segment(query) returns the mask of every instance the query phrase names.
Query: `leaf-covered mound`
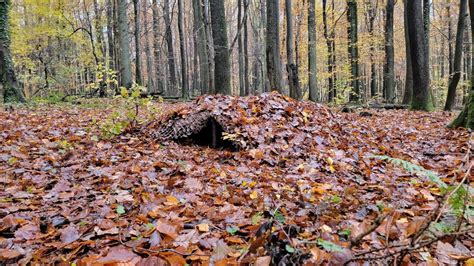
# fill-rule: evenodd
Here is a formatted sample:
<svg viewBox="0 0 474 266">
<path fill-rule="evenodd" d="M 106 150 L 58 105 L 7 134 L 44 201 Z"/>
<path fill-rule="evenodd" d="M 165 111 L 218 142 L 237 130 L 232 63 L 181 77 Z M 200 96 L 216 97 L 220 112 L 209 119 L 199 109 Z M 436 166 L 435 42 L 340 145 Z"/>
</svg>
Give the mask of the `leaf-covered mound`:
<svg viewBox="0 0 474 266">
<path fill-rule="evenodd" d="M 230 140 L 236 145 L 244 149 L 254 149 L 259 150 L 269 163 L 275 164 L 275 154 L 281 161 L 289 158 L 308 157 L 312 151 L 318 151 L 321 147 L 334 142 L 334 132 L 340 131 L 339 120 L 344 118 L 335 114 L 328 108 L 322 105 L 306 102 L 299 102 L 275 92 L 263 94 L 259 96 L 239 97 L 235 96 L 209 95 L 201 97 L 192 103 L 160 118 L 158 122 L 150 125 L 150 132 L 153 137 L 160 140 L 178 140 L 197 134 L 206 126 L 209 119 L 214 119 L 224 130 L 223 138 Z"/>
</svg>

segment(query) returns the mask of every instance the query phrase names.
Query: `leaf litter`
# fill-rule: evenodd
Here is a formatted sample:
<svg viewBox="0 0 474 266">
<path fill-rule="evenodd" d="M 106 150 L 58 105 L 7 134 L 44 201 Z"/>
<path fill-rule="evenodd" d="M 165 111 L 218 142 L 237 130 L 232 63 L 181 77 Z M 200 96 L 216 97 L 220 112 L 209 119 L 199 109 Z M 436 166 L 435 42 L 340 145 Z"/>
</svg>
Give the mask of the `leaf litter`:
<svg viewBox="0 0 474 266">
<path fill-rule="evenodd" d="M 469 141 L 469 132 L 444 128 L 453 115 L 443 112 L 424 113 L 404 110 L 377 111 L 369 110 L 374 116 L 364 117 L 354 113 L 347 114 L 318 104 L 295 101 L 275 93 L 252 97 L 204 96 L 191 103 L 159 104 L 164 114 L 138 131 L 130 132 L 110 140 L 97 139 L 99 134 L 92 124 L 112 111 L 77 107 L 41 107 L 0 113 L 0 186 L 0 261 L 7 263 L 73 263 L 77 265 L 123 263 L 127 265 L 168 265 L 287 264 L 342 264 L 365 252 L 376 249 L 393 250 L 391 246 L 405 244 L 421 230 L 431 212 L 437 209 L 442 195 L 434 182 L 420 174 L 412 174 L 395 165 L 370 157 L 375 155 L 401 159 L 420 166 L 437 174 L 447 185 L 459 182 L 463 175 L 463 160 Z M 163 128 L 201 112 L 217 121 L 237 149 L 213 148 L 196 145 L 185 145 L 170 138 L 161 138 Z M 437 244 L 410 254 L 410 261 L 447 263 L 451 261 L 468 261 L 472 256 L 472 231 L 454 241 L 440 240 Z M 364 236 L 355 247 L 350 241 L 367 231 L 380 215 L 386 216 L 375 230 Z"/>
</svg>

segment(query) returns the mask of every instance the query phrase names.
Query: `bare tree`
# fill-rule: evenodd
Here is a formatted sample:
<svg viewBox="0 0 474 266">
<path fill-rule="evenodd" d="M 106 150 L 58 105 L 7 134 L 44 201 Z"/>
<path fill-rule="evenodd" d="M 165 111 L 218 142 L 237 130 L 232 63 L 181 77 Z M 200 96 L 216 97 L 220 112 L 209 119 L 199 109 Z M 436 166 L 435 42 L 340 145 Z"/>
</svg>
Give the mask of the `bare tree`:
<svg viewBox="0 0 474 266">
<path fill-rule="evenodd" d="M 448 90 L 448 92 L 444 109 L 446 111 L 451 111 L 455 105 L 456 95 L 456 89 L 458 84 L 461 77 L 463 41 L 464 35 L 465 23 L 465 19 L 467 12 L 467 0 L 460 0 L 459 16 L 456 36 L 456 40 L 454 57 L 453 68 L 453 72 L 450 72 Z"/>
<path fill-rule="evenodd" d="M 215 84 L 216 92 L 227 95 L 231 94 L 231 80 L 229 50 L 227 32 L 227 25 L 225 17 L 225 10 L 224 1 L 218 0 L 210 0 L 210 6 L 212 29 L 212 34 L 214 46 L 214 51 L 215 55 L 214 60 L 215 67 L 214 65 Z"/>
<path fill-rule="evenodd" d="M 279 21 L 280 17 L 279 12 L 279 0 L 267 0 L 266 3 L 267 4 L 266 9 L 267 22 L 266 31 L 266 49 L 267 69 L 267 73 L 269 84 L 271 90 L 275 90 L 281 93 L 283 92 L 281 83 L 282 81 L 281 63 L 280 54 L 280 38 Z"/>
</svg>

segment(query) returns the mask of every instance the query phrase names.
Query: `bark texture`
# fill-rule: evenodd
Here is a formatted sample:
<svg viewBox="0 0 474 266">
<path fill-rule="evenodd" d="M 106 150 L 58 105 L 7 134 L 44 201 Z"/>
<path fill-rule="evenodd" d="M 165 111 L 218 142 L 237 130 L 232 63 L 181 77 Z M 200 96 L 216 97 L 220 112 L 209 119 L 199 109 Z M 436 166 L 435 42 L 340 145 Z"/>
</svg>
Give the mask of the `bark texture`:
<svg viewBox="0 0 474 266">
<path fill-rule="evenodd" d="M 222 94 L 227 95 L 231 95 L 231 82 L 230 63 L 226 20 L 225 15 L 225 8 L 224 1 L 218 0 L 210 0 L 210 6 L 212 30 L 212 34 L 214 47 L 214 64 L 215 86 L 216 92 Z"/>
<path fill-rule="evenodd" d="M 132 84 L 131 62 L 130 51 L 129 42 L 130 44 L 129 31 L 128 19 L 127 10 L 128 6 L 127 4 L 127 0 L 119 0 L 118 13 L 118 24 L 120 60 L 121 87 L 122 86 L 127 88 L 131 88 Z"/>
<path fill-rule="evenodd" d="M 462 65 L 462 57 L 463 43 L 465 23 L 465 18 L 467 11 L 467 0 L 460 0 L 460 5 L 458 23 L 455 48 L 453 67 L 453 72 L 450 73 L 449 79 L 448 92 L 444 109 L 446 111 L 451 111 L 455 104 L 456 96 L 456 92 L 457 86 L 461 77 Z"/>
</svg>

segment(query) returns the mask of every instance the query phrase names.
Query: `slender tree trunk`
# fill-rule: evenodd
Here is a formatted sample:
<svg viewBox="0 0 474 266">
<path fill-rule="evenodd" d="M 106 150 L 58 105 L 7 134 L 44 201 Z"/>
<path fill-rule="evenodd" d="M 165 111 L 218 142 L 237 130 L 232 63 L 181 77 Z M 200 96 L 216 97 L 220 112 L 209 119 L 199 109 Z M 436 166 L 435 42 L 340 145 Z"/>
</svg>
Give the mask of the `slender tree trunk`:
<svg viewBox="0 0 474 266">
<path fill-rule="evenodd" d="M 165 92 L 164 87 L 163 76 L 166 71 L 162 71 L 163 68 L 161 64 L 160 45 L 160 36 L 159 34 L 160 30 L 159 25 L 158 4 L 158 0 L 152 0 L 152 12 L 153 42 L 153 61 L 154 69 L 153 76 L 156 76 L 156 88 L 153 89 L 159 94 L 161 95 Z M 152 73 L 150 70 L 150 74 Z"/>
<path fill-rule="evenodd" d="M 249 95 L 250 93 L 249 68 L 250 70 L 249 64 L 248 37 L 248 8 L 250 3 L 249 1 L 251 0 L 244 0 L 243 5 L 244 3 L 244 14 L 247 14 L 244 19 L 243 23 L 244 34 L 243 38 L 244 46 L 244 77 L 245 91 L 245 95 Z"/>
<path fill-rule="evenodd" d="M 285 4 L 287 28 L 286 32 L 287 34 L 286 40 L 287 60 L 287 68 L 289 87 L 289 93 L 291 98 L 297 99 L 301 99 L 301 92 L 299 86 L 299 81 L 297 67 L 295 63 L 294 54 L 294 48 L 293 25 L 292 4 L 292 0 L 285 0 Z"/>
<path fill-rule="evenodd" d="M 165 27 L 165 36 L 167 44 L 168 53 L 167 57 L 168 61 L 170 77 L 169 83 L 168 93 L 175 94 L 177 93 L 176 88 L 177 83 L 176 70 L 174 53 L 173 38 L 171 22 L 169 4 L 170 6 L 169 0 L 164 0 L 163 4 L 163 8 Z"/>
<path fill-rule="evenodd" d="M 107 33 L 108 53 L 108 68 L 114 70 L 116 70 L 116 68 L 114 60 L 115 56 L 114 51 L 114 46 L 113 25 L 113 17 L 114 17 L 112 0 L 107 0 L 106 7 L 107 5 Z"/>
<path fill-rule="evenodd" d="M 135 81 L 138 85 L 142 85 L 142 74 L 141 70 L 140 49 L 140 26 L 139 5 L 139 0 L 133 0 L 134 14 L 134 20 L 135 30 L 134 34 L 135 46 Z"/>
<path fill-rule="evenodd" d="M 212 28 L 212 32 L 214 48 L 214 69 L 216 92 L 226 95 L 231 95 L 231 82 L 230 63 L 226 20 L 225 15 L 225 8 L 224 1 L 218 0 L 210 0 L 210 8 Z"/>
<path fill-rule="evenodd" d="M 410 104 L 412 99 L 413 91 L 413 73 L 410 49 L 410 45 L 408 29 L 408 17 L 407 19 L 408 9 L 407 2 L 411 0 L 404 0 L 404 31 L 405 37 L 406 59 L 406 71 L 405 86 L 404 95 L 402 103 L 405 104 Z"/>
<path fill-rule="evenodd" d="M 203 12 L 203 8 L 200 0 L 193 0 L 194 22 L 196 26 L 197 42 L 199 59 L 200 79 L 201 94 L 206 94 L 211 93 L 210 86 L 210 82 L 209 59 L 207 45 L 207 37 L 205 27 Z"/>
<path fill-rule="evenodd" d="M 280 17 L 279 12 L 279 0 L 267 0 L 266 3 L 267 18 L 266 35 L 266 48 L 267 70 L 267 74 L 269 82 L 270 90 L 275 90 L 283 94 L 282 83 L 282 73 L 281 69 L 280 48 L 280 38 L 279 21 Z"/>
<path fill-rule="evenodd" d="M 470 30 L 468 30 L 470 25 L 469 22 L 469 16 L 466 17 L 467 21 L 467 30 L 465 30 L 465 41 L 466 45 L 465 46 L 466 50 L 465 55 L 466 67 L 465 76 L 466 84 L 468 84 L 464 86 L 462 103 L 465 104 L 468 100 L 468 94 L 472 77 L 471 78 L 473 68 L 472 67 L 473 60 L 472 53 L 472 45 L 470 41 Z"/>
<path fill-rule="evenodd" d="M 371 43 L 369 48 L 370 64 L 370 97 L 375 97 L 377 93 L 377 78 L 375 58 L 375 44 Z M 377 8 L 378 0 L 375 5 L 372 1 L 366 2 L 367 8 L 366 15 L 368 31 L 371 40 L 375 40 L 374 33 L 374 27 L 375 21 L 377 14 Z"/>
<path fill-rule="evenodd" d="M 335 86 L 336 82 L 335 77 L 335 39 L 334 41 L 335 33 L 332 29 L 330 34 L 328 27 L 327 4 L 327 0 L 322 0 L 323 14 L 323 20 L 324 36 L 326 41 L 327 47 L 327 65 L 329 74 L 328 81 L 328 90 L 329 88 L 328 97 L 328 101 L 331 102 L 337 97 L 336 87 Z"/>
<path fill-rule="evenodd" d="M 132 84 L 131 61 L 129 44 L 130 40 L 129 35 L 128 19 L 127 10 L 127 0 L 119 0 L 118 13 L 118 26 L 119 36 L 120 58 L 121 87 L 122 86 L 127 88 L 131 88 Z"/>
<path fill-rule="evenodd" d="M 411 0 L 407 2 L 407 11 L 409 39 L 413 71 L 413 97 L 411 103 L 412 109 L 430 111 L 433 109 L 432 102 L 430 101 L 429 78 L 429 68 L 428 61 L 426 57 L 427 52 L 425 37 L 425 28 L 423 22 L 423 17 L 422 0 Z"/>
<path fill-rule="evenodd" d="M 385 54 L 384 77 L 384 85 L 386 93 L 385 98 L 387 102 L 392 103 L 395 101 L 395 85 L 394 62 L 394 55 L 395 57 L 394 48 L 394 42 L 393 38 L 394 34 L 393 32 L 394 16 L 393 18 L 395 4 L 395 0 L 387 0 L 386 13 L 385 36 Z"/>
<path fill-rule="evenodd" d="M 456 89 L 458 84 L 461 77 L 462 65 L 462 54 L 464 34 L 465 22 L 465 17 L 467 13 L 467 0 L 460 0 L 459 16 L 458 21 L 456 37 L 455 50 L 453 68 L 453 72 L 450 73 L 449 79 L 448 92 L 446 101 L 444 109 L 446 111 L 451 111 L 455 105 L 456 95 Z"/>
<path fill-rule="evenodd" d="M 461 127 L 472 129 L 474 129 L 474 80 L 472 80 L 474 78 L 474 74 L 471 73 L 471 82 L 470 87 L 468 99 L 462 111 L 458 116 L 449 126 L 454 128 Z M 474 38 L 474 0 L 469 0 L 470 24 L 471 22 L 471 38 Z"/>
<path fill-rule="evenodd" d="M 178 0 L 178 27 L 180 42 L 181 65 L 182 85 L 182 96 L 184 99 L 188 99 L 189 97 L 188 72 L 187 67 L 186 52 L 184 34 L 184 7 L 183 0 Z"/>
<path fill-rule="evenodd" d="M 309 0 L 308 11 L 308 50 L 309 74 L 308 79 L 309 77 L 309 100 L 316 102 L 320 101 L 320 97 L 319 92 L 317 85 L 317 63 L 316 44 L 317 40 L 316 31 L 316 7 L 315 0 Z"/>
<path fill-rule="evenodd" d="M 357 0 L 347 0 L 347 18 L 349 23 L 348 32 L 349 40 L 348 47 L 348 51 L 351 68 L 351 82 L 352 92 L 349 97 L 351 102 L 356 102 L 360 100 L 359 62 L 358 45 L 358 31 L 357 4 Z"/>
<path fill-rule="evenodd" d="M 153 71 L 152 52 L 150 48 L 150 40 L 149 35 L 150 37 L 149 31 L 150 27 L 149 26 L 148 16 L 147 12 L 148 8 L 148 1 L 143 1 L 143 15 L 145 39 L 145 43 L 146 63 L 147 69 L 146 73 L 147 81 L 147 91 L 150 93 L 155 92 L 155 86 L 153 76 L 154 76 Z"/>
<path fill-rule="evenodd" d="M 240 96 L 244 96 L 246 95 L 245 88 L 244 73 L 245 69 L 244 60 L 244 56 L 242 34 L 238 33 L 238 54 L 239 76 L 239 90 Z M 237 15 L 238 22 L 237 29 L 241 29 L 242 25 L 242 16 L 243 18 L 242 9 L 242 0 L 238 0 L 237 2 L 238 8 L 238 17 Z"/>
</svg>

